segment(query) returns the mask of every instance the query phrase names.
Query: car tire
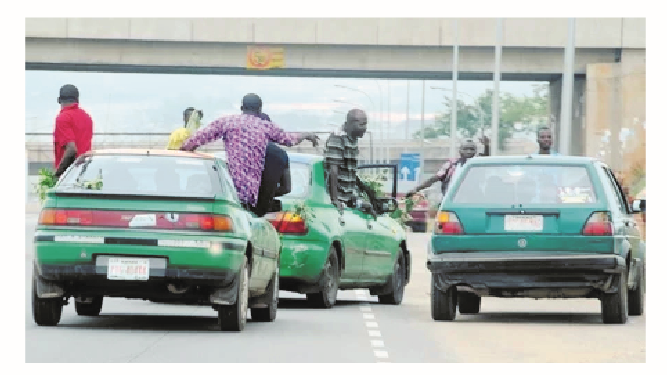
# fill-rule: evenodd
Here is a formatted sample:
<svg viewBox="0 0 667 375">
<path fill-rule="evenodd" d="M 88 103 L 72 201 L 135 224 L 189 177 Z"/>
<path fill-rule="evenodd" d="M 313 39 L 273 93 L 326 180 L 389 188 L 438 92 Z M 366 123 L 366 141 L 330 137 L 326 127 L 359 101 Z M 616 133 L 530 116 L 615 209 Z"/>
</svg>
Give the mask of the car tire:
<svg viewBox="0 0 667 375">
<path fill-rule="evenodd" d="M 323 271 L 321 280 L 322 284 L 322 290 L 316 293 L 308 294 L 306 295 L 308 303 L 312 306 L 318 308 L 330 308 L 335 305 L 337 296 L 339 281 L 338 257 L 333 245 L 330 249 L 329 255 Z"/>
<path fill-rule="evenodd" d="M 642 266 L 637 273 L 636 281 L 636 285 L 635 289 L 628 292 L 628 312 L 630 316 L 639 316 L 643 315 L 644 307 L 645 290 L 644 286 L 645 274 L 645 267 Z"/>
<path fill-rule="evenodd" d="M 402 250 L 399 248 L 396 262 L 394 267 L 394 271 L 387 283 L 391 292 L 387 294 L 378 295 L 378 301 L 382 304 L 400 305 L 404 294 L 405 282 L 405 262 Z"/>
<path fill-rule="evenodd" d="M 272 322 L 275 320 L 277 313 L 279 298 L 279 264 L 276 268 L 274 275 L 267 288 L 267 298 L 270 302 L 268 307 L 256 308 L 251 308 L 251 316 L 253 321 L 266 322 Z"/>
<path fill-rule="evenodd" d="M 56 326 L 59 322 L 61 318 L 63 307 L 63 303 L 62 298 L 39 298 L 37 295 L 35 275 L 33 278 L 32 291 L 32 312 L 35 323 L 39 326 Z"/>
<path fill-rule="evenodd" d="M 475 314 L 479 313 L 481 305 L 481 297 L 473 293 L 469 292 L 457 292 L 458 306 L 460 314 Z"/>
<path fill-rule="evenodd" d="M 627 322 L 628 314 L 628 284 L 627 280 L 628 274 L 625 270 L 619 275 L 620 279 L 618 283 L 618 289 L 616 293 L 610 294 L 604 294 L 601 299 L 602 314 L 603 322 L 606 324 L 624 324 Z"/>
<path fill-rule="evenodd" d="M 453 321 L 456 316 L 457 297 L 456 286 L 450 286 L 447 291 L 443 292 L 436 288 L 436 276 L 432 274 L 431 285 L 431 315 L 433 320 L 438 321 Z"/>
<path fill-rule="evenodd" d="M 76 313 L 80 316 L 98 316 L 102 310 L 103 300 L 103 296 L 94 296 L 92 303 L 84 303 L 75 301 L 75 309 Z"/>
<path fill-rule="evenodd" d="M 247 258 L 244 258 L 239 275 L 239 281 L 237 287 L 237 301 L 232 305 L 223 305 L 218 308 L 218 328 L 223 331 L 243 331 L 246 325 L 247 320 L 248 300 L 249 293 L 248 288 L 249 281 L 248 262 Z"/>
</svg>

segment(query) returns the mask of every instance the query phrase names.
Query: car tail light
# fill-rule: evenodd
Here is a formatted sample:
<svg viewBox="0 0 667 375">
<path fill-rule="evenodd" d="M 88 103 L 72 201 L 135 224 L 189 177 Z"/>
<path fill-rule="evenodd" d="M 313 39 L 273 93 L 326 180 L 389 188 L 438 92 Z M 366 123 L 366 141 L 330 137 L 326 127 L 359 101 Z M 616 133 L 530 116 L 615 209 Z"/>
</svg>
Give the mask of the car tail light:
<svg viewBox="0 0 667 375">
<path fill-rule="evenodd" d="M 598 236 L 610 236 L 614 234 L 612 221 L 611 216 L 609 212 L 594 212 L 588 219 L 585 224 L 582 231 L 583 235 Z"/>
<path fill-rule="evenodd" d="M 444 211 L 440 211 L 437 215 L 435 233 L 438 234 L 450 235 L 463 234 L 464 232 L 461 224 L 457 216 L 454 212 Z"/>
<path fill-rule="evenodd" d="M 279 212 L 267 214 L 265 217 L 275 228 L 279 233 L 288 234 L 306 234 L 308 231 L 305 221 L 300 215 L 294 212 Z"/>
<path fill-rule="evenodd" d="M 131 228 L 130 224 L 137 215 L 155 215 L 155 224 L 137 228 L 177 230 L 189 230 L 223 232 L 233 232 L 233 221 L 229 216 L 225 215 L 178 213 L 152 212 L 124 211 L 90 210 L 45 209 L 41 211 L 38 223 L 42 225 L 69 226 L 85 226 L 119 228 Z"/>
</svg>

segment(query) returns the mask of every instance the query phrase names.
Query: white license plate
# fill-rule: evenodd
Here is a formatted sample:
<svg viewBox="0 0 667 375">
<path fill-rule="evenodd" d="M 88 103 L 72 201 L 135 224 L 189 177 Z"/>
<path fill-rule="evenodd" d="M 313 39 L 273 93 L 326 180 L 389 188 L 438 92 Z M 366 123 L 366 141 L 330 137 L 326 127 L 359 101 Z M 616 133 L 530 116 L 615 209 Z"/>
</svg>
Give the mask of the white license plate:
<svg viewBox="0 0 667 375">
<path fill-rule="evenodd" d="M 150 267 L 149 266 L 149 259 L 137 258 L 109 258 L 107 277 L 110 280 L 148 280 Z"/>
<path fill-rule="evenodd" d="M 504 227 L 505 231 L 543 231 L 543 216 L 539 215 L 506 215 L 504 221 Z"/>
</svg>

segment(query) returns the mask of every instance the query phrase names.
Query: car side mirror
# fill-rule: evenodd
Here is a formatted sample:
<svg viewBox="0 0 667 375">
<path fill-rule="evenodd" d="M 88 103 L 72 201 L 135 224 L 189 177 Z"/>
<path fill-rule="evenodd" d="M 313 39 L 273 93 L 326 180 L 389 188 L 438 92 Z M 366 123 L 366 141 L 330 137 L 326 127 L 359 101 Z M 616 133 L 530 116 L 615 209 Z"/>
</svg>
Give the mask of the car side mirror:
<svg viewBox="0 0 667 375">
<path fill-rule="evenodd" d="M 394 198 L 388 197 L 390 198 L 379 198 L 377 199 L 379 206 L 380 209 L 382 213 L 391 213 L 397 210 L 398 206 L 398 201 Z"/>
<path fill-rule="evenodd" d="M 646 211 L 646 200 L 644 199 L 635 199 L 634 201 L 633 199 L 632 209 L 633 213 L 641 213 Z"/>
</svg>

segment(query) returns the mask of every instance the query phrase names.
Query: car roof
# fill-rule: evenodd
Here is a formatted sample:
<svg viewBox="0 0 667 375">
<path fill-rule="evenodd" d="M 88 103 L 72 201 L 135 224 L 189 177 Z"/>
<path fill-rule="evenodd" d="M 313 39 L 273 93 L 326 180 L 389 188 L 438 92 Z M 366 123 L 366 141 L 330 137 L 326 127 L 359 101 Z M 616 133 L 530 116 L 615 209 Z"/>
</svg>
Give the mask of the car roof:
<svg viewBox="0 0 667 375">
<path fill-rule="evenodd" d="M 290 152 L 288 152 L 288 156 L 290 160 L 290 161 L 303 163 L 312 164 L 323 160 L 323 156 L 319 155 L 302 153 Z"/>
<path fill-rule="evenodd" d="M 590 157 L 574 156 L 553 156 L 547 155 L 543 156 L 537 155 L 526 155 L 524 156 L 496 156 L 474 157 L 468 160 L 466 164 L 472 165 L 483 164 L 579 164 L 583 165 L 588 164 L 592 164 L 599 161 L 598 159 Z"/>
<path fill-rule="evenodd" d="M 83 155 L 134 155 L 138 156 L 149 155 L 166 156 L 183 157 L 194 158 L 213 159 L 214 155 L 207 153 L 172 150 L 156 149 L 104 149 L 100 150 L 92 150 Z"/>
</svg>

